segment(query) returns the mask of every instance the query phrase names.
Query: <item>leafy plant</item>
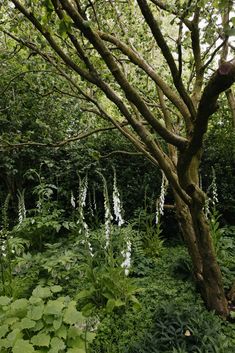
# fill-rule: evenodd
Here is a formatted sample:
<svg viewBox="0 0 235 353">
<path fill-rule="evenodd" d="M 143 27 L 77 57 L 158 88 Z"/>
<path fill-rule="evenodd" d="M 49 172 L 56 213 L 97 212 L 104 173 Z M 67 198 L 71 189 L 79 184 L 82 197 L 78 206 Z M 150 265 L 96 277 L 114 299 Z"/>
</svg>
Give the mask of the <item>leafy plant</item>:
<svg viewBox="0 0 235 353">
<path fill-rule="evenodd" d="M 76 302 L 67 297 L 61 297 L 57 294 L 63 289 L 59 286 L 44 287 L 38 286 L 34 290 L 30 299 L 19 299 L 14 301 L 10 298 L 5 296 L 0 297 L 0 325 L 0 347 L 1 353 L 31 353 L 35 352 L 54 353 L 62 352 L 71 353 L 77 352 L 82 353 L 86 353 L 87 349 L 88 343 L 92 341 L 95 335 L 93 332 L 88 331 L 87 321 L 83 316 L 76 308 Z"/>
<path fill-rule="evenodd" d="M 221 332 L 222 326 L 222 321 L 212 313 L 210 313 L 203 311 L 196 307 L 190 307 L 178 308 L 174 305 L 165 306 L 159 307 L 154 314 L 152 326 L 145 334 L 145 335 L 140 342 L 136 342 L 133 347 L 129 347 L 127 352 L 134 353 L 162 353 L 164 352 L 169 353 L 173 352 L 184 353 L 196 352 L 201 353 L 218 353 L 233 352 L 228 350 L 228 343 Z"/>
<path fill-rule="evenodd" d="M 220 223 L 219 221 L 221 217 L 221 214 L 217 211 L 215 207 L 212 210 L 212 212 L 210 214 L 209 222 L 211 233 L 212 238 L 214 246 L 215 251 L 218 256 L 220 251 L 221 245 L 221 241 L 223 233 L 221 227 L 220 228 Z"/>
<path fill-rule="evenodd" d="M 150 257 L 158 256 L 161 252 L 164 242 L 164 241 L 161 237 L 162 230 L 161 225 L 160 218 L 158 223 L 155 225 L 155 220 L 156 214 L 152 212 L 149 213 L 149 209 L 145 208 L 140 210 L 138 216 L 133 220 L 132 224 L 133 228 L 137 230 L 142 243 L 143 255 L 152 256 Z"/>
<path fill-rule="evenodd" d="M 139 302 L 136 297 L 136 293 L 141 289 L 136 285 L 134 280 L 124 275 L 123 269 L 119 267 L 113 267 L 105 265 L 94 267 L 87 265 L 83 265 L 85 272 L 85 276 L 84 281 L 88 288 L 78 293 L 76 298 L 83 313 L 87 316 L 98 309 L 105 309 L 105 311 L 110 312 L 119 307 L 125 307 L 129 305 L 134 305 L 135 307 L 139 307 Z"/>
</svg>

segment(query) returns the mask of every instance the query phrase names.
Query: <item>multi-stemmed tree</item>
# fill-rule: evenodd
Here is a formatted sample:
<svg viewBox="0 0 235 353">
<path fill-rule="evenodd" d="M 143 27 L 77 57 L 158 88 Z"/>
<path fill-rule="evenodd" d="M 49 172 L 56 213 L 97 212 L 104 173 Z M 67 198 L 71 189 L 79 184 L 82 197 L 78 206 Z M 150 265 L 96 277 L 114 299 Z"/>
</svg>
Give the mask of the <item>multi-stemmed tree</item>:
<svg viewBox="0 0 235 353">
<path fill-rule="evenodd" d="M 199 184 L 199 169 L 203 148 L 203 139 L 208 127 L 208 120 L 218 108 L 218 99 L 221 93 L 226 92 L 230 106 L 235 104 L 231 87 L 235 80 L 235 62 L 229 57 L 232 45 L 229 37 L 235 33 L 232 27 L 234 18 L 230 15 L 234 1 L 226 0 L 209 1 L 181 0 L 169 1 L 143 0 L 12 0 L 3 5 L 4 12 L 2 28 L 6 35 L 30 50 L 29 58 L 34 55 L 40 56 L 68 80 L 80 103 L 81 108 L 87 115 L 87 125 L 92 126 L 94 116 L 114 125 L 121 133 L 129 139 L 140 152 L 152 161 L 153 165 L 162 169 L 172 188 L 174 194 L 177 217 L 193 264 L 195 280 L 207 307 L 224 316 L 228 315 L 228 306 L 223 287 L 222 275 L 216 259 L 208 223 L 204 213 L 205 195 Z"/>
</svg>

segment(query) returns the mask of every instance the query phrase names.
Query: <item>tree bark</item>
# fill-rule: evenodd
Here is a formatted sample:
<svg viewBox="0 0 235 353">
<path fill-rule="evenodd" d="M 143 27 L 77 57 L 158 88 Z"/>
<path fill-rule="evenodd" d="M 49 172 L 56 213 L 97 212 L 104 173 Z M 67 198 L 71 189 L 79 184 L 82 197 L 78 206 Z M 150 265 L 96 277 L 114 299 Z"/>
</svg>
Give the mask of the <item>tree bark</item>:
<svg viewBox="0 0 235 353">
<path fill-rule="evenodd" d="M 195 206 L 190 209 L 176 195 L 175 199 L 176 203 L 176 214 L 185 243 L 192 261 L 193 269 L 193 274 L 196 285 L 205 303 L 206 307 L 210 310 L 215 310 L 217 314 L 227 318 L 228 314 L 228 304 L 224 292 L 221 272 L 217 262 L 210 233 L 209 225 L 202 211 L 198 211 Z"/>
</svg>

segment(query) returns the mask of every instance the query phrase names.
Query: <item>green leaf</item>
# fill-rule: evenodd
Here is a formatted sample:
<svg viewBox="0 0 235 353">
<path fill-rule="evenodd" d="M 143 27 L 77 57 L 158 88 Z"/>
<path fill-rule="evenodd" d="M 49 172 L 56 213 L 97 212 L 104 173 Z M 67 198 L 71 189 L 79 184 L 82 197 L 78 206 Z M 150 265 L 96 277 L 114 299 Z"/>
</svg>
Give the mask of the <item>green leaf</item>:
<svg viewBox="0 0 235 353">
<path fill-rule="evenodd" d="M 84 331 L 77 327 L 73 326 L 71 326 L 71 328 L 70 326 L 68 330 L 67 337 L 69 338 L 76 339 L 74 338 L 81 337 L 84 333 Z"/>
<path fill-rule="evenodd" d="M 8 325 L 4 324 L 5 325 L 1 325 L 0 328 L 0 338 L 3 338 L 6 334 L 8 331 Z"/>
<path fill-rule="evenodd" d="M 51 286 L 50 289 L 53 293 L 56 293 L 61 292 L 63 288 L 59 285 L 53 285 L 55 286 Z"/>
<path fill-rule="evenodd" d="M 68 324 L 72 325 L 77 323 L 81 323 L 85 322 L 85 318 L 83 317 L 82 313 L 77 311 L 76 307 L 76 303 L 75 301 L 71 301 L 68 306 L 68 307 L 65 311 L 63 321 Z"/>
<path fill-rule="evenodd" d="M 65 325 L 62 325 L 55 333 L 55 334 L 57 337 L 66 339 L 67 337 L 67 327 L 66 329 Z"/>
<path fill-rule="evenodd" d="M 39 304 L 42 304 L 43 302 L 43 300 L 41 298 L 32 296 L 32 297 L 29 298 L 29 302 L 34 305 L 37 304 L 35 305 Z"/>
<path fill-rule="evenodd" d="M 1 353 L 1 348 L 10 348 L 12 345 L 10 341 L 9 343 L 9 340 L 5 338 L 6 339 L 0 339 L 0 351 Z"/>
<path fill-rule="evenodd" d="M 39 333 L 39 334 L 34 336 L 31 338 L 31 342 L 34 344 L 32 345 L 41 346 L 49 347 L 50 341 L 50 336 L 44 333 Z"/>
<path fill-rule="evenodd" d="M 230 314 L 231 318 L 234 319 L 235 319 L 235 312 L 233 311 L 231 311 Z"/>
<path fill-rule="evenodd" d="M 12 316 L 16 316 L 22 318 L 26 315 L 28 307 L 28 300 L 26 299 L 19 299 L 10 304 L 10 315 Z"/>
<path fill-rule="evenodd" d="M 57 315 L 61 314 L 63 309 L 65 305 L 64 303 L 58 300 L 53 300 L 55 301 L 49 300 L 45 307 L 44 312 L 44 314 L 49 315 Z"/>
<path fill-rule="evenodd" d="M 87 342 L 91 343 L 94 339 L 96 337 L 96 333 L 92 332 L 87 332 L 86 334 L 86 338 Z"/>
<path fill-rule="evenodd" d="M 82 348 L 81 349 L 77 348 L 69 348 L 67 351 L 67 353 L 86 353 L 86 350 Z"/>
<path fill-rule="evenodd" d="M 61 38 L 66 38 L 67 34 L 66 31 L 67 33 L 67 26 L 65 21 L 63 20 L 61 20 L 59 24 L 59 34 L 63 37 Z"/>
<path fill-rule="evenodd" d="M 80 291 L 76 296 L 77 301 L 78 300 L 81 299 L 88 298 L 92 295 L 93 291 L 94 290 L 84 290 Z"/>
<path fill-rule="evenodd" d="M 110 299 L 107 301 L 106 308 L 108 312 L 112 312 L 112 311 L 115 306 L 115 299 Z"/>
<path fill-rule="evenodd" d="M 92 313 L 96 308 L 95 304 L 91 303 L 88 303 L 82 307 L 82 314 L 85 316 L 90 316 Z"/>
<path fill-rule="evenodd" d="M 73 348 L 80 349 L 84 349 L 85 347 L 85 336 L 84 334 L 84 338 L 80 336 L 74 337 L 71 338 L 67 340 L 67 343 L 68 347 Z"/>
<path fill-rule="evenodd" d="M 5 324 L 7 324 L 11 326 L 18 321 L 19 321 L 19 318 L 17 317 L 9 317 L 11 318 L 7 318 L 5 321 Z"/>
<path fill-rule="evenodd" d="M 36 323 L 36 322 L 28 318 L 23 318 L 20 323 L 21 324 L 21 328 L 22 330 L 25 329 L 29 329 L 34 327 Z"/>
<path fill-rule="evenodd" d="M 106 307 L 108 312 L 110 312 L 115 308 L 113 307 L 118 307 L 126 305 L 125 304 L 125 303 L 119 299 L 115 300 L 116 299 L 109 299 L 107 302 Z"/>
<path fill-rule="evenodd" d="M 53 11 L 54 9 L 53 5 L 51 1 L 52 0 L 44 0 L 43 4 L 46 8 L 48 11 Z"/>
<path fill-rule="evenodd" d="M 44 324 L 42 320 L 38 320 L 37 322 L 36 320 L 36 324 L 32 330 L 34 332 L 40 331 L 44 326 Z"/>
<path fill-rule="evenodd" d="M 62 317 L 59 317 L 59 318 L 53 321 L 53 326 L 56 332 L 58 329 L 59 329 L 62 323 Z"/>
<path fill-rule="evenodd" d="M 27 316 L 29 319 L 34 320 L 36 321 L 41 319 L 44 311 L 44 305 L 43 303 L 40 305 L 31 306 L 28 311 Z"/>
<path fill-rule="evenodd" d="M 48 353 L 59 353 L 57 352 L 62 351 L 66 348 L 65 344 L 62 339 L 61 339 L 57 337 L 53 337 L 51 341 L 51 347 L 52 347 L 49 351 Z"/>
<path fill-rule="evenodd" d="M 41 298 L 46 298 L 51 297 L 52 294 L 50 289 L 48 287 L 44 287 L 38 286 L 33 290 L 33 296 Z"/>
<path fill-rule="evenodd" d="M 11 299 L 9 297 L 5 296 L 0 296 L 0 306 L 3 306 L 8 305 L 11 301 Z"/>
<path fill-rule="evenodd" d="M 18 339 L 22 338 L 22 333 L 20 329 L 19 328 L 12 330 L 7 336 L 7 340 L 13 345 Z"/>
<path fill-rule="evenodd" d="M 17 340 L 12 350 L 13 353 L 31 353 L 35 352 L 34 347 L 26 340 L 21 339 Z"/>
<path fill-rule="evenodd" d="M 235 28 L 230 28 L 232 29 L 228 30 L 226 34 L 229 36 L 235 36 Z"/>
</svg>

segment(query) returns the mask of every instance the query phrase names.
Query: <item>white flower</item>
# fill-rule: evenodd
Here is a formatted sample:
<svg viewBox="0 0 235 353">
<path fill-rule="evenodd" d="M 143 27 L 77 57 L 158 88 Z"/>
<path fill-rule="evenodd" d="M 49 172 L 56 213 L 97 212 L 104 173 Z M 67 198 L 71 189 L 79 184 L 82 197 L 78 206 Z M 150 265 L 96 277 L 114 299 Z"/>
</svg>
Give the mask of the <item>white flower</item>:
<svg viewBox="0 0 235 353">
<path fill-rule="evenodd" d="M 128 238 L 126 245 L 127 245 L 126 252 L 125 250 L 121 251 L 122 256 L 124 257 L 124 261 L 122 262 L 121 267 L 124 268 L 125 275 L 128 276 L 131 265 L 131 243 L 129 239 Z"/>
<path fill-rule="evenodd" d="M 162 179 L 160 193 L 159 199 L 157 199 L 156 204 L 156 210 L 155 223 L 158 224 L 159 220 L 159 216 L 164 214 L 164 210 L 165 196 L 167 188 L 167 180 L 163 172 L 162 173 Z"/>
<path fill-rule="evenodd" d="M 105 236 L 106 240 L 105 249 L 109 246 L 111 230 L 111 223 L 113 219 L 113 217 L 111 213 L 109 199 L 107 187 L 106 180 L 104 183 L 104 199 L 105 217 Z"/>
<path fill-rule="evenodd" d="M 90 242 L 89 241 L 87 242 L 88 246 L 89 252 L 92 258 L 94 256 L 93 251 L 93 249 Z"/>
<path fill-rule="evenodd" d="M 73 191 L 71 191 L 71 199 L 70 199 L 72 207 L 75 208 L 76 207 L 74 193 L 73 195 Z"/>
<path fill-rule="evenodd" d="M 122 212 L 120 196 L 119 190 L 118 190 L 117 186 L 116 173 L 114 168 L 114 173 L 113 190 L 113 205 L 115 217 L 115 219 L 118 223 L 118 225 L 119 227 L 123 225 L 124 223 L 124 221 L 122 217 Z"/>
<path fill-rule="evenodd" d="M 79 200 L 81 207 L 84 207 L 86 203 L 86 199 L 88 186 L 88 181 L 87 174 L 82 181 L 82 186 L 81 184 L 80 191 Z"/>
<path fill-rule="evenodd" d="M 166 187 L 165 183 L 166 185 L 166 180 L 164 175 L 162 172 L 162 179 L 160 195 L 159 200 L 159 211 L 160 215 L 163 215 L 164 213 L 164 207 L 165 199 Z"/>
<path fill-rule="evenodd" d="M 156 211 L 155 220 L 155 224 L 158 224 L 159 220 L 159 210 L 158 201 L 157 199 L 156 206 Z"/>
</svg>

